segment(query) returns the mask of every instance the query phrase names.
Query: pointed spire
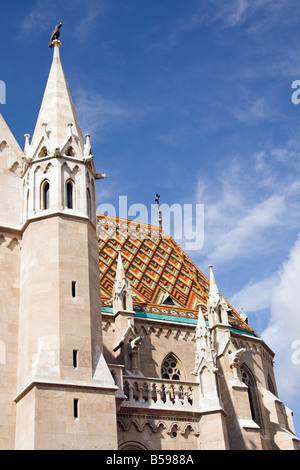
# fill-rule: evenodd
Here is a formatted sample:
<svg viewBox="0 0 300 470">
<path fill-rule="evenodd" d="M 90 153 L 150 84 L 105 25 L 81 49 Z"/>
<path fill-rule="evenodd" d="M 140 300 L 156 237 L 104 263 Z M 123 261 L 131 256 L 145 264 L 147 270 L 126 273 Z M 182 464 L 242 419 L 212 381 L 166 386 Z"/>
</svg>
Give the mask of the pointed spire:
<svg viewBox="0 0 300 470">
<path fill-rule="evenodd" d="M 209 294 L 212 295 L 220 294 L 219 291 L 214 275 L 213 270 L 213 265 L 209 265 L 210 273 L 210 289 Z"/>
<path fill-rule="evenodd" d="M 227 328 L 228 326 L 228 312 L 227 314 L 228 305 L 224 297 L 220 293 L 212 270 L 213 266 L 209 264 L 210 272 L 210 284 L 209 297 L 207 305 L 209 321 L 210 328 L 221 324 Z M 227 342 L 227 330 L 225 336 Z"/>
<path fill-rule="evenodd" d="M 125 311 L 127 310 L 132 311 L 133 309 L 132 296 L 132 292 L 131 288 L 130 283 L 126 277 L 121 255 L 121 250 L 118 250 L 118 256 L 116 274 L 115 280 L 113 288 L 113 296 L 112 294 L 113 302 L 113 307 L 114 313 L 121 311 Z"/>
<path fill-rule="evenodd" d="M 121 282 L 125 280 L 126 278 L 125 272 L 122 260 L 121 251 L 122 250 L 118 250 L 118 257 L 117 264 L 116 277 L 115 281 L 117 282 L 117 281 Z"/>
<path fill-rule="evenodd" d="M 53 148 L 61 148 L 70 134 L 70 124 L 72 129 L 72 135 L 79 140 L 79 144 L 83 153 L 84 143 L 84 138 L 78 120 L 68 85 L 61 62 L 59 49 L 60 45 L 60 41 L 53 41 L 53 59 L 46 87 L 32 140 L 33 145 L 38 145 L 39 141 L 44 135 L 46 130 L 51 142 Z"/>
</svg>

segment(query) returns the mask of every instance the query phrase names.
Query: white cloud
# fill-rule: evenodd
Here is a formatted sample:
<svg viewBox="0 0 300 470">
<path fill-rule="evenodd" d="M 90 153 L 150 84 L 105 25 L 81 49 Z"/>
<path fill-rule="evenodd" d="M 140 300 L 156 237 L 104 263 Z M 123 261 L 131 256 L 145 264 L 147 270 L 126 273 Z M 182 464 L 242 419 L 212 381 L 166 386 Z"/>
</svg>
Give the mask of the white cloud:
<svg viewBox="0 0 300 470">
<path fill-rule="evenodd" d="M 245 214 L 237 220 L 230 220 L 230 226 L 227 225 L 227 230 L 220 230 L 218 238 L 218 242 L 215 247 L 214 252 L 210 255 L 215 262 L 225 262 L 237 257 L 246 253 L 253 254 L 259 252 L 263 245 L 262 237 L 265 230 L 275 225 L 280 223 L 280 218 L 284 213 L 286 207 L 284 197 L 276 195 L 272 195 L 261 202 L 248 209 L 246 207 Z"/>
<path fill-rule="evenodd" d="M 132 109 L 125 105 L 116 101 L 110 100 L 102 97 L 99 93 L 92 90 L 86 90 L 78 89 L 74 91 L 74 100 L 80 124 L 84 132 L 89 132 L 94 135 L 95 139 L 102 136 L 103 131 L 115 126 L 126 119 L 132 119 L 133 117 Z"/>
<path fill-rule="evenodd" d="M 26 15 L 21 23 L 20 28 L 19 39 L 23 39 L 26 38 L 26 40 L 35 38 L 40 32 L 49 29 L 49 25 L 51 24 L 52 30 L 49 31 L 49 40 L 52 31 L 54 27 L 58 22 L 54 12 L 50 5 L 54 4 L 48 0 L 38 0 L 32 8 Z"/>
<path fill-rule="evenodd" d="M 95 26 L 99 27 L 99 17 L 104 15 L 107 11 L 108 7 L 108 4 L 106 0 L 83 0 L 85 1 L 79 0 L 79 6 L 83 11 L 81 15 L 81 19 L 74 29 L 73 34 L 78 42 L 83 42 L 91 40 L 91 35 L 94 31 Z"/>
<path fill-rule="evenodd" d="M 248 123 L 249 122 L 253 122 L 258 120 L 262 120 L 270 119 L 273 115 L 270 109 L 268 102 L 263 98 L 257 98 L 253 103 L 252 99 L 248 101 L 237 107 L 233 107 L 232 110 L 233 114 L 239 121 Z"/>
<path fill-rule="evenodd" d="M 282 20 L 283 10 L 290 7 L 285 0 L 222 0 L 224 1 L 216 0 L 208 0 L 214 4 L 217 11 L 217 13 L 214 19 L 222 22 L 224 26 L 232 28 L 240 26 L 243 22 L 251 20 L 251 25 L 249 32 L 266 30 L 273 22 Z M 295 9 L 297 6 L 296 1 L 294 1 Z"/>
<path fill-rule="evenodd" d="M 238 292 L 231 297 L 230 301 L 233 306 L 239 311 L 243 308 L 246 314 L 249 312 L 259 312 L 260 310 L 269 309 L 271 305 L 272 292 L 278 281 L 278 277 L 277 273 L 276 273 L 260 281 L 255 282 L 251 281 L 243 288 Z"/>
<path fill-rule="evenodd" d="M 107 0 L 58 0 L 54 2 L 50 0 L 36 0 L 26 14 L 23 19 L 20 25 L 19 39 L 28 40 L 33 39 L 43 32 L 47 30 L 49 34 L 49 38 L 56 24 L 60 22 L 67 25 L 71 14 L 77 11 L 80 19 L 68 33 L 75 37 L 76 42 L 82 42 L 89 39 L 94 27 L 99 19 L 99 16 L 104 14 L 107 10 L 108 5 Z"/>
<path fill-rule="evenodd" d="M 278 229 L 282 228 L 285 221 L 284 217 L 287 212 L 287 201 L 285 193 L 276 185 L 270 188 L 264 188 L 264 177 L 261 181 L 256 172 L 247 172 L 242 163 L 233 158 L 230 168 L 227 167 L 218 174 L 214 175 L 213 183 L 199 179 L 196 202 L 205 204 L 204 229 L 205 241 L 202 255 L 206 256 L 204 263 L 211 262 L 216 265 L 228 264 L 229 261 L 240 259 L 248 259 L 267 250 L 272 244 L 265 242 L 268 237 L 276 235 Z M 253 157 L 253 164 L 262 158 L 263 153 L 259 159 L 256 153 Z"/>
<path fill-rule="evenodd" d="M 300 276 L 300 237 L 299 237 L 289 255 L 287 261 L 283 264 L 279 274 L 279 279 L 274 289 L 271 304 L 271 314 L 269 324 L 265 331 L 261 335 L 268 345 L 276 351 L 276 373 L 279 390 L 284 400 L 289 400 L 299 395 L 300 391 L 300 364 L 295 363 L 295 348 L 300 340 L 300 319 L 299 298 Z"/>
<path fill-rule="evenodd" d="M 233 3 L 229 3 L 229 11 L 227 16 L 227 20 L 228 26 L 233 27 L 237 26 L 242 21 L 245 16 L 246 11 L 248 7 L 248 1 L 246 0 L 237 0 Z"/>
<path fill-rule="evenodd" d="M 286 240 L 293 240 L 300 227 L 299 218 L 294 215 L 300 211 L 300 184 L 298 175 L 300 164 L 299 145 L 291 141 L 279 148 L 269 144 L 266 149 L 259 150 L 250 156 L 223 159 L 226 163 L 213 174 L 210 179 L 199 176 L 195 202 L 205 204 L 204 228 L 205 242 L 201 254 L 203 264 L 227 265 L 231 260 L 240 263 L 251 259 L 258 265 L 258 256 L 263 255 L 265 260 L 275 254 L 279 264 L 280 260 L 280 252 L 286 254 Z M 265 276 L 272 276 L 271 272 Z"/>
</svg>

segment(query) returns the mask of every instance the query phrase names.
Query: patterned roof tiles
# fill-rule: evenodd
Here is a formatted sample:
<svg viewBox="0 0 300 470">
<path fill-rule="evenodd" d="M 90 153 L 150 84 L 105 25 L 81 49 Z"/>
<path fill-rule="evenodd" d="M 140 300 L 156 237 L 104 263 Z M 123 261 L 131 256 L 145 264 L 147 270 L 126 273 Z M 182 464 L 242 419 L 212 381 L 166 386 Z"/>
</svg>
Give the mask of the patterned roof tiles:
<svg viewBox="0 0 300 470">
<path fill-rule="evenodd" d="M 190 319 L 196 322 L 198 310 L 196 305 L 200 303 L 205 314 L 209 290 L 209 281 L 171 237 L 163 231 L 161 233 L 157 227 L 139 222 L 116 218 L 105 215 L 97 215 L 97 226 L 99 254 L 100 282 L 102 305 L 111 306 L 113 285 L 115 280 L 118 250 L 122 249 L 122 257 L 125 273 L 132 287 L 134 309 L 141 317 L 141 312 L 158 315 L 179 320 Z M 231 311 L 229 318 L 230 323 L 236 328 L 248 331 L 253 331 L 230 305 Z M 167 293 L 170 297 L 172 305 L 163 304 Z"/>
</svg>

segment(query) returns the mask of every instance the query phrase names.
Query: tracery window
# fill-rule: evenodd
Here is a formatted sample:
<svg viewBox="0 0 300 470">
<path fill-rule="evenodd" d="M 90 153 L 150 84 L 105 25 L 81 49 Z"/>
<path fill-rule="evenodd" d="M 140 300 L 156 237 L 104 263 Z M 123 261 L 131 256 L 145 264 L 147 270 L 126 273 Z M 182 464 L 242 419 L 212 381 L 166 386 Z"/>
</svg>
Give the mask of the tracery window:
<svg viewBox="0 0 300 470">
<path fill-rule="evenodd" d="M 178 380 L 182 380 L 182 373 L 180 365 L 178 360 L 175 356 L 175 355 L 171 353 L 164 360 L 162 364 L 161 371 L 161 375 L 163 379 Z"/>
<path fill-rule="evenodd" d="M 262 433 L 263 431 L 263 423 L 259 403 L 258 393 L 257 388 L 256 381 L 253 375 L 249 369 L 244 365 L 242 365 L 240 371 L 241 369 L 241 376 L 242 382 L 248 386 L 248 395 L 252 418 L 254 422 L 260 426 Z"/>
</svg>

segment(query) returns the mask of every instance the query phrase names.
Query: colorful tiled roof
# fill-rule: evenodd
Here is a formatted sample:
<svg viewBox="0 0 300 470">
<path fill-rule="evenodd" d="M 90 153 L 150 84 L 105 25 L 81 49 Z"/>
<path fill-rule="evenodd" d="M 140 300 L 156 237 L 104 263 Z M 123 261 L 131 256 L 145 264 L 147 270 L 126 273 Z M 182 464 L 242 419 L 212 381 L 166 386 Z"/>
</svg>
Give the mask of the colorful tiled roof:
<svg viewBox="0 0 300 470">
<path fill-rule="evenodd" d="M 121 249 L 124 268 L 127 278 L 130 282 L 133 294 L 133 302 L 136 315 L 151 318 L 159 318 L 167 320 L 196 323 L 198 311 L 197 304 L 201 303 L 203 312 L 205 313 L 209 290 L 209 281 L 172 238 L 158 228 L 144 223 L 111 217 L 106 215 L 97 215 L 97 227 L 99 251 L 100 282 L 102 305 L 108 310 L 112 303 L 112 292 L 116 274 L 118 251 Z M 249 332 L 253 331 L 230 305 L 231 310 L 229 320 L 232 327 Z"/>
</svg>

